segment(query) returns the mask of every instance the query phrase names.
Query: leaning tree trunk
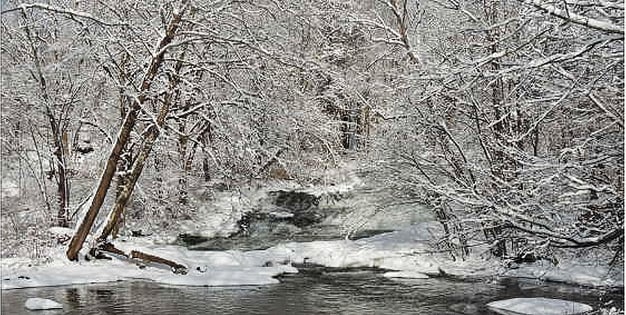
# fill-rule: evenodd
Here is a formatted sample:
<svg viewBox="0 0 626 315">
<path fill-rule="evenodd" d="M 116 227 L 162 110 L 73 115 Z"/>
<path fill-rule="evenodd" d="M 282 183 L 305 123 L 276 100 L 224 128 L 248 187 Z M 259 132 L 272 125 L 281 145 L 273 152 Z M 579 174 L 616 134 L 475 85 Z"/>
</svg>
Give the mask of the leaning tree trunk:
<svg viewBox="0 0 626 315">
<path fill-rule="evenodd" d="M 130 173 L 126 180 L 126 182 L 119 191 L 113 209 L 110 213 L 107 223 L 98 238 L 98 243 L 104 243 L 108 237 L 117 225 L 122 215 L 126 205 L 143 170 L 146 161 L 150 154 L 164 124 L 171 105 L 176 93 L 175 91 L 179 81 L 177 77 L 183 63 L 179 61 L 176 66 L 176 73 L 171 77 L 169 91 L 166 95 L 165 100 L 159 111 L 156 121 L 148 130 L 139 152 L 132 165 Z"/>
<path fill-rule="evenodd" d="M 126 179 L 126 181 L 119 191 L 113 209 L 110 214 L 106 225 L 98 238 L 99 243 L 104 242 L 117 225 L 122 215 L 124 209 L 144 168 L 145 163 L 151 152 L 155 142 L 165 122 L 165 119 L 169 110 L 170 102 L 165 102 L 165 104 L 161 107 L 156 124 L 150 127 L 138 155 L 133 162 L 130 174 Z"/>
<path fill-rule="evenodd" d="M 131 132 L 135 124 L 140 107 L 138 105 L 130 111 L 124 121 L 117 139 L 112 149 L 103 172 L 98 186 L 93 197 L 89 208 L 78 228 L 71 240 L 66 253 L 69 260 L 76 260 L 79 252 L 89 232 L 102 205 L 115 173 L 117 163 L 119 159 L 123 148 L 129 140 Z"/>
<path fill-rule="evenodd" d="M 118 160 L 119 160 L 122 150 L 129 140 L 131 132 L 136 123 L 137 117 L 141 109 L 147 98 L 148 91 L 157 74 L 159 69 L 163 62 L 166 46 L 171 43 L 177 30 L 183 14 L 183 12 L 179 13 L 174 13 L 164 36 L 161 40 L 151 61 L 150 65 L 143 78 L 139 96 L 133 103 L 122 125 L 120 132 L 112 149 L 99 183 L 88 210 L 81 223 L 71 240 L 66 253 L 69 260 L 77 260 L 79 252 L 83 245 L 85 240 L 91 229 L 104 200 L 113 178 Z"/>
</svg>

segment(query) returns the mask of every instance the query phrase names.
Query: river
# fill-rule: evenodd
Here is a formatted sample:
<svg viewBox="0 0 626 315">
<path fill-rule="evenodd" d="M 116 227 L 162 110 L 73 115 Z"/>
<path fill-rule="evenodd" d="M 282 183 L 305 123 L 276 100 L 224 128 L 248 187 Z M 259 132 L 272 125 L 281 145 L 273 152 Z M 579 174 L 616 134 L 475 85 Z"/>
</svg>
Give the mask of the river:
<svg viewBox="0 0 626 315">
<path fill-rule="evenodd" d="M 379 270 L 341 270 L 316 267 L 303 269 L 300 273 L 281 276 L 279 284 L 260 286 L 232 287 L 175 287 L 140 281 L 130 281 L 114 283 L 12 290 L 2 291 L 2 314 L 36 314 L 23 308 L 25 300 L 30 297 L 50 298 L 64 304 L 64 310 L 36 312 L 43 315 L 60 314 L 137 314 L 154 315 L 177 314 L 440 314 L 493 314 L 486 309 L 485 304 L 494 300 L 518 297 L 545 297 L 566 299 L 590 304 L 595 308 L 602 306 L 623 308 L 623 291 L 609 293 L 597 290 L 566 285 L 507 279 L 496 281 L 464 282 L 441 278 L 402 280 L 393 280 L 383 277 Z"/>
</svg>

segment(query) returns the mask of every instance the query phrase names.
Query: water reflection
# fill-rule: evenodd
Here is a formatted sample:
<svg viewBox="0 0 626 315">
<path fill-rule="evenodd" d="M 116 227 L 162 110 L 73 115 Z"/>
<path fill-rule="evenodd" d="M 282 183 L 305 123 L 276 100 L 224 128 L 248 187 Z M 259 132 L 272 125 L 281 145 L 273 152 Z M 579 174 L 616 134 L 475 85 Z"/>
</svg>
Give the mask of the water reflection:
<svg viewBox="0 0 626 315">
<path fill-rule="evenodd" d="M 51 298 L 63 304 L 65 310 L 53 312 L 38 312 L 37 314 L 141 314 L 151 315 L 172 314 L 414 314 L 492 314 L 483 305 L 494 300 L 518 297 L 531 297 L 540 296 L 578 301 L 597 307 L 612 299 L 614 307 L 623 308 L 623 291 L 607 294 L 598 290 L 583 289 L 569 286 L 510 280 L 495 282 L 463 282 L 438 279 L 390 280 L 373 271 L 331 272 L 322 269 L 281 277 L 282 283 L 276 285 L 227 288 L 162 286 L 147 282 L 124 282 L 105 284 L 2 291 L 2 314 L 33 314 L 24 308 L 24 302 L 29 297 Z"/>
</svg>

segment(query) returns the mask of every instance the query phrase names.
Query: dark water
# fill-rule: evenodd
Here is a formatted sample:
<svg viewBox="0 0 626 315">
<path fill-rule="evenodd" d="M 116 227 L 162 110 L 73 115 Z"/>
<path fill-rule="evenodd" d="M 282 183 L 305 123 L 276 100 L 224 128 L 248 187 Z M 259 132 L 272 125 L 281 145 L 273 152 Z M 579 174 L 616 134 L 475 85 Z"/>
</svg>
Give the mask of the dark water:
<svg viewBox="0 0 626 315">
<path fill-rule="evenodd" d="M 183 237 L 179 237 L 178 245 L 186 246 L 192 250 L 239 250 L 243 251 L 256 250 L 263 250 L 282 243 L 289 242 L 302 242 L 319 241 L 340 240 L 346 237 L 340 233 L 340 228 L 335 226 L 321 225 L 312 226 L 301 229 L 294 230 L 289 228 L 284 225 L 268 225 L 262 230 L 257 229 L 248 235 L 236 235 L 229 237 L 219 237 L 208 239 L 196 238 L 187 236 Z M 392 230 L 360 230 L 350 235 L 349 239 L 354 240 L 371 237 L 377 235 L 394 231 Z"/>
<path fill-rule="evenodd" d="M 461 282 L 443 279 L 420 279 L 396 281 L 385 278 L 377 271 L 332 271 L 320 268 L 282 277 L 280 284 L 262 286 L 213 288 L 207 287 L 174 287 L 145 282 L 130 282 L 2 291 L 2 314 L 143 314 L 150 315 L 173 314 L 443 314 L 492 314 L 483 305 L 494 300 L 517 297 L 549 297 L 566 299 L 586 303 L 595 307 L 604 306 L 623 308 L 623 291 L 611 293 L 562 285 L 516 281 L 510 280 L 495 282 Z M 24 303 L 28 297 L 51 298 L 63 304 L 65 310 L 31 312 L 24 308 Z"/>
</svg>

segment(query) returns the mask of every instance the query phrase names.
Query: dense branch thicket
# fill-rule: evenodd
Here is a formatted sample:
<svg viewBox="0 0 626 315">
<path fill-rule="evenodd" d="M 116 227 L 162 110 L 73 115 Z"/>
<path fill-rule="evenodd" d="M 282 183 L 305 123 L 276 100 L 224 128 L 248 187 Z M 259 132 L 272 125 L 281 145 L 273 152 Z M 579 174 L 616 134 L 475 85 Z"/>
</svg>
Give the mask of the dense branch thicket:
<svg viewBox="0 0 626 315">
<path fill-rule="evenodd" d="M 620 251 L 623 243 L 623 124 L 624 120 L 623 107 L 623 7 L 615 3 L 560 3 L 556 5 L 534 1 L 534 6 L 518 2 L 487 2 L 466 4 L 432 2 L 424 11 L 422 26 L 413 35 L 426 45 L 421 49 L 425 65 L 417 73 L 403 78 L 410 87 L 403 91 L 407 101 L 396 105 L 403 121 L 388 124 L 387 144 L 381 147 L 394 153 L 386 162 L 387 179 L 400 192 L 432 206 L 437 218 L 450 227 L 450 242 L 464 248 L 467 237 L 492 241 L 494 254 L 507 257 L 532 248 L 609 246 L 613 251 Z M 433 32 L 428 24 L 440 26 L 441 32 Z"/>
<path fill-rule="evenodd" d="M 395 198 L 429 205 L 446 232 L 444 243 L 458 258 L 467 255 L 470 242 L 490 242 L 495 255 L 505 257 L 533 248 L 604 246 L 617 253 L 623 249 L 623 147 L 624 119 L 623 4 L 615 1 L 486 1 L 479 2 L 382 0 L 360 1 L 109 1 L 90 2 L 51 1 L 46 3 L 8 1 L 2 11 L 2 93 L 3 215 L 14 228 L 3 230 L 4 236 L 15 240 L 31 226 L 80 226 L 67 257 L 73 260 L 90 233 L 99 244 L 115 238 L 125 221 L 148 221 L 164 228 L 195 216 L 194 192 L 248 184 L 254 180 L 292 180 L 314 182 L 313 172 L 357 159 L 370 179 L 391 191 Z M 41 229 L 31 229 L 30 234 L 41 234 Z"/>
</svg>

